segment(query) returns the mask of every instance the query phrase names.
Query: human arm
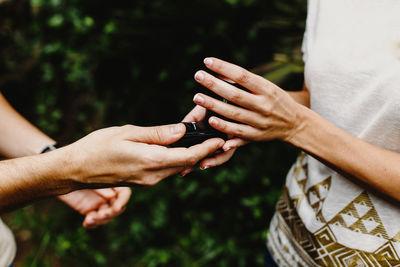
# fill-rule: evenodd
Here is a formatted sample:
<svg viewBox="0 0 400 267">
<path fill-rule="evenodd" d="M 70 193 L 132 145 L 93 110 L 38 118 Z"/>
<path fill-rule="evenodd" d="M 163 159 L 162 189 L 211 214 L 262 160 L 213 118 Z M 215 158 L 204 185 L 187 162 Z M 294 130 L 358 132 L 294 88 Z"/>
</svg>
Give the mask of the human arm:
<svg viewBox="0 0 400 267">
<path fill-rule="evenodd" d="M 194 99 L 195 103 L 224 116 L 233 119 L 241 123 L 228 122 L 216 117 L 211 117 L 209 121 L 211 126 L 226 133 L 231 134 L 250 141 L 263 141 L 278 139 L 293 144 L 331 166 L 346 176 L 367 184 L 375 189 L 400 202 L 400 154 L 374 146 L 344 131 L 326 120 L 310 109 L 296 102 L 289 94 L 270 82 L 235 65 L 214 58 L 210 58 L 204 62 L 208 68 L 234 81 L 251 91 L 246 92 L 224 82 L 203 71 L 196 73 L 195 77 L 197 81 L 211 90 L 232 102 L 237 104 L 241 107 L 227 104 L 202 94 L 197 94 Z"/>
<path fill-rule="evenodd" d="M 16 111 L 8 102 L 0 92 L 0 154 L 8 158 L 14 158 L 39 154 L 45 146 L 57 143 L 38 129 Z M 58 198 L 69 206 L 85 216 L 83 224 L 87 227 L 92 227 L 98 225 L 103 224 L 121 213 L 128 201 L 131 191 L 129 187 L 120 187 L 122 188 L 92 189 L 78 190 L 65 195 L 57 196 Z"/>
<path fill-rule="evenodd" d="M 45 146 L 55 144 L 56 142 L 31 124 L 14 109 L 7 101 L 0 92 L 0 155 L 1 155 L 7 158 L 14 158 L 32 155 L 39 154 Z"/>
<path fill-rule="evenodd" d="M 64 194 L 81 188 L 97 188 L 115 186 L 124 186 L 136 184 L 143 185 L 154 185 L 165 178 L 178 173 L 188 166 L 194 165 L 203 158 L 213 153 L 223 145 L 224 141 L 220 139 L 210 139 L 201 144 L 186 148 L 168 148 L 163 146 L 175 142 L 184 135 L 185 127 L 181 124 L 153 127 L 141 127 L 130 125 L 102 129 L 94 132 L 72 144 L 48 153 L 3 161 L 0 165 L 1 184 L 0 189 L 0 212 L 42 197 Z"/>
</svg>

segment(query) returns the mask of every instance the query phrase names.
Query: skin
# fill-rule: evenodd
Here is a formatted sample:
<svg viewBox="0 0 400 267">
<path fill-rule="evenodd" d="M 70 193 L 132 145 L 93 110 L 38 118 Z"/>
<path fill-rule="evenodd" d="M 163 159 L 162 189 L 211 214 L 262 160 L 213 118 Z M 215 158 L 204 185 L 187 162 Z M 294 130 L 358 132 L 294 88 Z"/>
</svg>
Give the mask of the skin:
<svg viewBox="0 0 400 267">
<path fill-rule="evenodd" d="M 296 94 L 290 94 L 269 81 L 240 67 L 216 58 L 206 58 L 204 62 L 207 68 L 247 88 L 249 92 L 244 91 L 211 75 L 204 71 L 196 72 L 195 80 L 209 89 L 239 106 L 234 106 L 201 94 L 196 94 L 193 100 L 196 104 L 229 118 L 234 119 L 239 123 L 229 122 L 213 116 L 209 120 L 210 125 L 218 130 L 237 137 L 226 142 L 223 148 L 225 151 L 241 145 L 247 141 L 267 141 L 275 139 L 282 140 L 302 149 L 336 170 L 350 179 L 396 201 L 400 201 L 400 154 L 374 146 L 340 129 L 320 116 L 309 108 L 309 96 L 306 90 Z"/>
<path fill-rule="evenodd" d="M 208 168 L 218 166 L 228 161 L 233 155 L 236 149 L 234 148 L 228 151 L 220 151 L 201 161 L 199 165 L 202 170 L 204 170 Z M 183 122 L 196 122 L 204 120 L 204 119 L 206 115 L 206 109 L 198 105 L 196 105 L 189 114 L 187 114 L 183 120 Z M 194 170 L 196 166 L 192 166 L 187 168 L 181 172 L 181 176 L 185 176 L 186 175 Z"/>
<path fill-rule="evenodd" d="M 0 122 L 0 151 L 3 156 L 9 158 L 15 158 L 39 154 L 46 145 L 55 144 L 55 141 L 40 131 L 19 114 L 7 101 L 1 93 L 0 95 L 0 112 L 2 119 Z M 129 187 L 123 187 L 119 188 L 97 189 L 88 189 L 76 191 L 57 197 L 63 202 L 80 213 L 85 216 L 83 225 L 88 228 L 93 228 L 108 222 L 123 211 L 131 195 L 131 191 Z"/>
<path fill-rule="evenodd" d="M 141 127 L 130 125 L 102 129 L 94 132 L 72 144 L 48 153 L 37 155 L 45 146 L 55 142 L 35 128 L 14 110 L 1 95 L 0 100 L 0 113 L 2 117 L 0 124 L 0 150 L 1 154 L 11 159 L 0 162 L 0 175 L 1 179 L 0 194 L 0 212 L 12 209 L 40 198 L 57 195 L 62 195 L 60 199 L 85 216 L 83 225 L 90 228 L 106 223 L 123 211 L 131 194 L 130 189 L 122 186 L 133 185 L 153 186 L 165 178 L 178 173 L 189 167 L 196 165 L 202 159 L 215 153 L 225 142 L 220 139 L 211 139 L 189 148 L 169 148 L 165 146 L 178 140 L 184 135 L 185 127 L 181 124 L 152 127 Z M 97 190 L 104 187 L 113 187 L 113 188 Z"/>
</svg>

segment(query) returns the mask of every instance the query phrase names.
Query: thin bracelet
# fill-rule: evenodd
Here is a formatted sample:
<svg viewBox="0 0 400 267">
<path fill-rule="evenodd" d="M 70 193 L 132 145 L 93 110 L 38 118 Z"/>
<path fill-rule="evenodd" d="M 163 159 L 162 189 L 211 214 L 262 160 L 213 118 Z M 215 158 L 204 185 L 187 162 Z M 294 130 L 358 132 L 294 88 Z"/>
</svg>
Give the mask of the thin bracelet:
<svg viewBox="0 0 400 267">
<path fill-rule="evenodd" d="M 52 151 L 57 149 L 58 145 L 57 147 L 57 144 L 53 144 L 55 145 L 49 145 L 44 148 L 41 152 L 40 154 L 41 154 Z"/>
</svg>

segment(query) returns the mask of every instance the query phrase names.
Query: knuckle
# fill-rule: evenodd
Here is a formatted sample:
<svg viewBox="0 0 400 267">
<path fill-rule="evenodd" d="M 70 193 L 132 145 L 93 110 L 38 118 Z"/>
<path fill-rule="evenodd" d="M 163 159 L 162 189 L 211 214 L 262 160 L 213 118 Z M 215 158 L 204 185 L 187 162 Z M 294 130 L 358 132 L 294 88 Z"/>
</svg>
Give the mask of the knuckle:
<svg viewBox="0 0 400 267">
<path fill-rule="evenodd" d="M 154 133 L 154 138 L 155 140 L 159 140 L 159 141 L 163 139 L 163 136 L 162 129 L 157 127 L 158 128 L 154 128 L 153 135 Z"/>
<path fill-rule="evenodd" d="M 264 105 L 264 114 L 267 115 L 271 115 L 272 111 L 272 107 L 270 103 L 268 103 Z"/>
<path fill-rule="evenodd" d="M 238 79 L 237 79 L 239 83 L 244 83 L 244 84 L 248 82 L 249 78 L 250 78 L 249 75 L 248 71 L 244 69 L 240 69 L 238 76 Z"/>
<path fill-rule="evenodd" d="M 211 109 L 215 108 L 216 105 L 215 104 L 214 100 L 210 98 L 206 97 L 205 96 L 206 101 L 205 99 L 204 105 L 207 109 Z"/>
<path fill-rule="evenodd" d="M 238 101 L 242 99 L 240 98 L 242 98 L 240 93 L 238 92 L 233 92 L 231 96 L 231 101 L 236 103 Z"/>
<path fill-rule="evenodd" d="M 234 118 L 241 118 L 242 116 L 242 112 L 240 110 L 236 110 L 232 112 L 234 113 L 232 114 Z"/>
<path fill-rule="evenodd" d="M 279 92 L 275 86 L 271 86 L 267 87 L 269 88 L 269 96 L 274 99 L 278 98 L 279 96 Z"/>
<path fill-rule="evenodd" d="M 237 110 L 231 110 L 229 113 L 229 117 L 236 119 L 240 119 L 241 115 L 241 112 Z"/>
<path fill-rule="evenodd" d="M 122 133 L 131 132 L 131 131 L 135 131 L 137 129 L 135 129 L 136 127 L 132 125 L 127 124 L 125 125 L 119 127 L 119 128 Z"/>
<path fill-rule="evenodd" d="M 260 106 L 262 111 L 265 115 L 269 115 L 271 112 L 271 108 L 272 110 L 271 104 L 269 100 L 267 98 L 263 97 L 260 101 Z"/>
<path fill-rule="evenodd" d="M 278 97 L 278 91 L 275 85 L 273 84 L 267 84 L 264 88 L 265 93 L 266 97 L 271 98 L 269 99 L 273 99 L 277 97 Z"/>
<path fill-rule="evenodd" d="M 158 163 L 158 158 L 153 155 L 147 154 L 146 154 L 142 156 L 141 161 L 144 170 L 152 169 L 157 167 Z"/>
<path fill-rule="evenodd" d="M 218 123 L 218 127 L 217 125 L 218 129 L 222 130 L 226 130 L 227 128 L 227 124 L 223 121 L 219 120 Z"/>
<path fill-rule="evenodd" d="M 205 78 L 204 84 L 206 87 L 211 89 L 215 87 L 215 83 L 211 77 L 206 77 L 208 78 Z"/>
<path fill-rule="evenodd" d="M 238 127 L 235 131 L 235 135 L 239 137 L 243 137 L 244 135 L 244 129 L 240 127 Z"/>
</svg>

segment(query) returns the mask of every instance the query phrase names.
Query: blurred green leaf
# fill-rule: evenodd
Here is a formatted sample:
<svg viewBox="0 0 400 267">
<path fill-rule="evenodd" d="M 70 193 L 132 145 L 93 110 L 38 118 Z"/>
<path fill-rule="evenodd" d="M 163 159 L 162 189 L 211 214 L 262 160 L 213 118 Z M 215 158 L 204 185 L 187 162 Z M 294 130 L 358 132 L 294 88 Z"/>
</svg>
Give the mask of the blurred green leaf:
<svg viewBox="0 0 400 267">
<path fill-rule="evenodd" d="M 177 2 L 139 0 L 121 3 L 104 3 L 96 1 L 30 0 L 3 2 L 0 11 L 0 83 L 2 92 L 19 111 L 42 130 L 63 144 L 68 144 L 96 129 L 116 125 L 132 124 L 144 126 L 174 123 L 180 121 L 193 107 L 192 97 L 196 93 L 206 91 L 194 81 L 193 74 L 199 69 L 205 69 L 203 59 L 207 56 L 215 56 L 243 66 L 277 83 L 282 88 L 293 90 L 301 89 L 303 79 L 300 46 L 305 23 L 306 2 L 302 0 L 275 1 L 251 0 L 237 0 Z M 109 224 L 93 230 L 87 230 L 82 227 L 83 216 L 55 200 L 49 199 L 13 212 L 5 218 L 22 246 L 16 266 L 262 266 L 266 233 L 287 172 L 299 150 L 279 142 L 251 144 L 239 149 L 231 161 L 223 166 L 202 171 L 196 171 L 182 178 L 172 177 L 151 188 L 135 188 L 135 194 L 124 213 Z"/>
</svg>

